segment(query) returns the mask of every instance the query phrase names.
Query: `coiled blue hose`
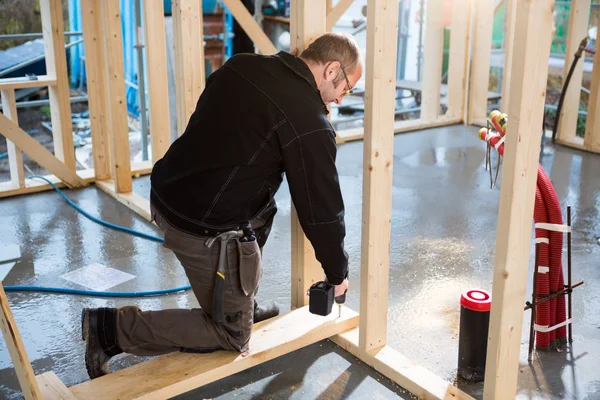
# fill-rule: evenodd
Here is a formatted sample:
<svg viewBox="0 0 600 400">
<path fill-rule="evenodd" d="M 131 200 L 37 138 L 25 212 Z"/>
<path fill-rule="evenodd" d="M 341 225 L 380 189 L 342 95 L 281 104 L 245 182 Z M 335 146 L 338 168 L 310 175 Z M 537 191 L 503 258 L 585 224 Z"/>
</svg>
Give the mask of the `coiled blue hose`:
<svg viewBox="0 0 600 400">
<path fill-rule="evenodd" d="M 169 289 L 141 292 L 105 292 L 81 290 L 62 288 L 35 286 L 4 286 L 5 292 L 43 292 L 65 294 L 69 294 L 104 297 L 143 297 L 174 293 L 185 291 L 191 289 L 190 285 Z M 162 238 L 136 231 L 132 229 L 110 223 L 102 220 L 93 216 L 81 208 L 67 197 L 56 185 L 44 177 L 37 175 L 32 175 L 27 178 L 37 178 L 45 181 L 53 187 L 66 201 L 70 205 L 89 219 L 103 226 L 156 242 L 165 242 Z"/>
</svg>

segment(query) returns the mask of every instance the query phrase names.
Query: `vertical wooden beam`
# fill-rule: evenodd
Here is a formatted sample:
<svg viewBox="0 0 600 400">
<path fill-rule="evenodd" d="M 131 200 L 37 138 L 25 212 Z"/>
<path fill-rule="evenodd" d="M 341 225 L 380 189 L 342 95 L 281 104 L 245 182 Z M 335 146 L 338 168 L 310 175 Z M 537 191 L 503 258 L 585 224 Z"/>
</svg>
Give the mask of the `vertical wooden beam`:
<svg viewBox="0 0 600 400">
<path fill-rule="evenodd" d="M 101 0 L 89 0 L 81 3 L 82 22 L 84 39 L 85 61 L 87 84 L 88 100 L 90 116 L 94 170 L 96 180 L 103 180 L 112 178 L 111 163 L 111 127 L 108 110 L 109 106 L 107 76 L 106 70 L 107 64 L 105 52 L 105 35 L 103 30 Z"/>
<path fill-rule="evenodd" d="M 494 0 L 476 0 L 474 40 L 473 47 L 473 54 L 471 64 L 470 87 L 469 109 L 468 122 L 470 125 L 475 120 L 485 120 L 487 117 L 487 97 L 489 84 L 490 64 L 490 57 L 492 41 Z"/>
<path fill-rule="evenodd" d="M 426 121 L 434 121 L 439 117 L 440 111 L 440 98 L 442 71 L 443 49 L 443 35 L 444 9 L 442 0 L 429 0 L 426 9 L 426 32 L 424 52 L 424 71 L 423 75 L 421 113 L 420 118 Z"/>
<path fill-rule="evenodd" d="M 596 52 L 594 58 L 592 73 L 592 81 L 591 85 L 588 105 L 586 126 L 584 140 L 584 147 L 596 152 L 600 152 L 600 48 L 600 27 L 598 28 L 596 40 Z"/>
<path fill-rule="evenodd" d="M 19 187 L 24 187 L 25 183 L 23 159 L 21 150 L 10 140 L 6 138 L 9 167 L 11 182 Z M 0 91 L 3 110 L 4 115 L 18 125 L 18 122 L 16 103 L 14 89 L 9 89 Z"/>
<path fill-rule="evenodd" d="M 132 186 L 129 135 L 128 119 L 125 86 L 124 68 L 120 4 L 120 0 L 102 0 L 103 20 L 106 59 L 108 64 L 107 68 L 107 84 L 109 103 L 109 118 L 112 134 L 112 147 L 113 173 L 116 193 L 132 192 Z"/>
<path fill-rule="evenodd" d="M 40 0 L 40 6 L 42 27 L 45 49 L 45 57 L 47 74 L 56 80 L 56 84 L 48 87 L 54 148 L 54 153 L 58 159 L 64 162 L 67 167 L 74 171 L 76 170 L 75 156 L 71 115 L 70 93 L 66 57 L 64 35 L 64 27 L 61 0 Z"/>
<path fill-rule="evenodd" d="M 306 237 L 298 220 L 296 209 L 292 205 L 291 222 L 291 298 L 291 308 L 297 308 L 308 304 L 307 291 L 312 284 L 323 279 L 323 271 L 320 263 L 316 260 L 313 247 Z M 290 32 L 291 48 L 297 48 L 299 54 L 317 38 L 325 33 L 326 9 L 325 1 L 314 2 L 310 0 L 296 0 L 291 2 L 290 17 Z"/>
<path fill-rule="evenodd" d="M 145 45 L 148 69 L 148 79 L 150 126 L 150 131 L 152 143 L 152 158 L 153 164 L 164 156 L 170 145 L 170 117 L 168 87 L 166 42 L 163 1 L 144 2 Z"/>
<path fill-rule="evenodd" d="M 389 263 L 390 239 L 390 219 L 392 192 L 393 149 L 398 16 L 398 0 L 370 0 L 367 4 L 367 41 L 364 136 L 362 233 L 360 296 L 359 346 L 362 351 L 369 351 L 380 348 L 386 344 L 387 326 Z"/>
<path fill-rule="evenodd" d="M 499 209 L 491 311 L 484 392 L 484 399 L 504 399 L 515 398 L 518 378 L 520 346 L 524 313 L 523 309 L 529 266 L 534 201 L 540 150 L 541 126 L 543 117 L 552 32 L 553 0 L 518 1 L 512 62 L 511 99 L 508 110 L 509 125 L 506 137 Z"/>
<path fill-rule="evenodd" d="M 38 399 L 42 400 L 43 398 L 36 380 L 35 375 L 29 360 L 15 321 L 2 284 L 0 282 L 0 324 L 9 353 L 13 362 L 18 380 L 22 390 L 23 395 L 26 400 Z"/>
<path fill-rule="evenodd" d="M 197 0 L 173 0 L 172 6 L 173 24 L 173 33 L 175 68 L 178 135 L 179 137 L 185 130 L 189 119 L 195 109 L 198 100 L 205 86 L 205 66 L 203 32 L 203 19 L 201 2 Z"/>
<path fill-rule="evenodd" d="M 577 124 L 581 91 L 581 87 L 585 57 L 585 52 L 578 63 L 571 78 L 570 83 L 564 98 L 560 116 L 559 125 L 557 131 L 557 137 L 559 140 L 568 141 L 576 136 Z M 567 44 L 565 58 L 563 74 L 563 83 L 574 60 L 574 56 L 582 40 L 588 36 L 588 29 L 591 5 L 591 0 L 572 0 L 569 20 Z M 591 115 L 588 112 L 588 121 Z"/>
<path fill-rule="evenodd" d="M 507 109 L 508 111 L 510 95 L 511 69 L 514 37 L 515 31 L 516 7 L 517 0 L 505 0 L 505 13 L 507 22 L 505 36 L 504 56 L 503 79 L 502 83 L 501 106 L 505 113 Z"/>
<path fill-rule="evenodd" d="M 446 115 L 450 117 L 464 118 L 466 103 L 465 102 L 468 84 L 468 65 L 470 42 L 471 20 L 471 0 L 455 0 L 453 4 L 451 24 L 451 31 L 449 55 L 448 80 L 448 108 Z"/>
<path fill-rule="evenodd" d="M 330 7 L 326 8 L 326 29 L 329 33 L 342 16 L 354 2 L 354 0 L 339 0 L 335 6 L 336 7 Z"/>
</svg>

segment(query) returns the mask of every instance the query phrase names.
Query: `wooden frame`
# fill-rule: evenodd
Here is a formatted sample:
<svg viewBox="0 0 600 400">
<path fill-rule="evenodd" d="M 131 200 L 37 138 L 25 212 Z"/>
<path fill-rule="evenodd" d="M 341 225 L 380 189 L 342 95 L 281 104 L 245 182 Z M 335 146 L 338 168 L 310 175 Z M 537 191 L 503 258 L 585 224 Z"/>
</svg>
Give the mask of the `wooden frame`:
<svg viewBox="0 0 600 400">
<path fill-rule="evenodd" d="M 600 52 L 597 47 L 600 42 L 600 28 L 596 40 L 596 51 L 592 71 L 592 80 L 589 97 L 585 133 L 583 138 L 576 135 L 577 120 L 579 115 L 580 89 L 583 77 L 583 65 L 586 55 L 585 51 L 572 75 L 569 86 L 565 95 L 557 131 L 557 143 L 567 146 L 596 153 L 600 153 L 600 103 Z M 591 0 L 573 0 L 571 7 L 563 78 L 565 79 L 581 42 L 588 34 L 588 23 L 590 15 Z"/>
<path fill-rule="evenodd" d="M 250 355 L 239 355 L 223 352 L 208 355 L 174 354 L 164 356 L 67 389 L 53 373 L 45 373 L 33 379 L 28 360 L 19 352 L 11 352 L 26 398 L 50 398 L 78 398 L 94 394 L 104 398 L 152 398 L 173 396 L 245 369 L 322 339 L 330 338 L 339 345 L 419 397 L 429 399 L 472 399 L 469 395 L 395 351 L 386 344 L 391 197 L 393 158 L 393 133 L 477 120 L 482 96 L 477 85 L 485 69 L 476 63 L 486 52 L 486 28 L 481 21 L 489 21 L 485 0 L 456 0 L 452 20 L 455 30 L 451 40 L 448 111 L 440 116 L 441 19 L 438 10 L 439 0 L 433 0 L 428 11 L 423 110 L 420 120 L 394 122 L 395 74 L 398 4 L 396 0 L 368 0 L 365 114 L 365 128 L 340 135 L 340 142 L 364 138 L 363 213 L 360 315 L 344 307 L 342 317 L 318 318 L 307 311 L 306 287 L 323 276 L 295 215 L 292 219 L 292 312 L 256 325 Z M 513 123 L 507 137 L 498 224 L 484 398 L 514 398 L 516 391 L 520 343 L 527 270 L 529 266 L 529 243 L 521 238 L 530 238 L 540 136 L 550 49 L 553 0 L 511 3 L 511 37 L 520 39 L 511 43 L 510 71 L 508 117 Z M 136 170 L 115 147 L 125 144 L 122 113 L 119 49 L 118 0 L 103 1 L 95 0 L 83 7 L 88 19 L 85 35 L 90 49 L 97 49 L 98 60 L 88 73 L 92 81 L 109 89 L 91 91 L 95 99 L 91 108 L 97 117 L 96 123 L 108 122 L 109 129 L 96 131 L 94 138 L 100 147 L 97 159 L 104 164 L 101 181 L 95 171 L 78 172 L 33 144 L 14 122 L 4 115 L 0 116 L 0 130 L 17 148 L 35 154 L 65 184 L 75 186 L 91 182 L 149 220 L 148 200 L 132 192 L 129 185 Z M 328 1 L 317 7 L 311 0 L 292 1 L 291 29 L 293 45 L 301 49 L 325 31 L 334 10 Z M 196 6 L 191 0 L 174 0 L 180 37 L 175 40 L 180 49 L 187 45 L 182 31 L 203 34 Z M 178 111 L 189 113 L 189 96 L 180 90 L 202 90 L 193 83 L 201 81 L 182 57 L 179 61 Z M 228 6 L 265 53 L 273 51 L 241 7 L 238 0 L 224 0 Z M 1 320 L 10 349 L 18 349 L 20 340 L 7 303 L 0 290 Z M 160 107 L 164 73 L 161 65 L 153 81 L 158 93 L 153 107 Z M 590 107 L 598 112 L 599 59 L 596 55 L 593 89 L 596 97 Z M 10 105 L 13 86 L 29 82 L 0 82 L 4 97 Z M 149 19 L 159 20 L 163 2 L 146 2 L 145 7 L 156 7 L 147 14 Z M 165 54 L 160 36 L 149 57 L 159 62 Z M 67 78 L 51 75 L 45 83 L 59 87 L 58 82 Z M 471 58 L 471 21 L 475 21 L 474 52 Z M 599 118 L 592 118 L 588 130 L 598 132 Z M 97 47 L 99 38 L 107 38 L 105 51 Z M 190 363 L 202 366 L 187 375 Z M 59 0 L 44 0 L 55 7 Z M 170 373 L 156 376 L 167 367 Z M 194 362 L 201 357 L 211 362 Z M 152 162 L 143 166 L 147 172 Z"/>
</svg>

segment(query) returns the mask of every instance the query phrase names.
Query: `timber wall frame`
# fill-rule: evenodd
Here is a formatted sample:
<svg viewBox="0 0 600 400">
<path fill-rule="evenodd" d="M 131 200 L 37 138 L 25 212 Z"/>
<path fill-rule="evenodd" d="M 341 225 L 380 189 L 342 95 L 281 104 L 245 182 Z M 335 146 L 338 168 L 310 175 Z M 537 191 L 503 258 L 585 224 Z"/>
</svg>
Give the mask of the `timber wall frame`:
<svg viewBox="0 0 600 400">
<path fill-rule="evenodd" d="M 429 0 L 427 12 L 422 108 L 419 120 L 394 122 L 398 0 L 368 0 L 365 112 L 364 129 L 338 132 L 339 142 L 363 138 L 364 148 L 360 315 L 346 308 L 341 319 L 319 322 L 306 311 L 306 289 L 314 282 L 322 279 L 323 273 L 295 216 L 292 212 L 292 311 L 258 327 L 253 337 L 260 351 L 256 356 L 231 358 L 231 353 L 221 352 L 216 361 L 219 367 L 195 371 L 196 375 L 149 390 L 149 371 L 162 367 L 190 363 L 189 357 L 213 357 L 209 355 L 167 355 L 67 389 L 52 372 L 34 377 L 3 289 L 0 293 L 2 327 L 25 398 L 82 398 L 114 384 L 113 380 L 129 378 L 129 386 L 147 390 L 144 395 L 121 392 L 113 395 L 123 397 L 165 398 L 198 387 L 327 337 L 420 398 L 433 399 L 471 399 L 467 394 L 399 353 L 386 344 L 391 197 L 393 165 L 393 133 L 453 124 L 484 122 L 487 99 L 481 83 L 487 92 L 486 64 L 491 46 L 490 0 L 455 0 L 452 18 L 447 112 L 440 114 L 440 89 L 443 35 L 442 0 Z M 21 80 L 0 80 L 5 115 L 0 115 L 0 133 L 11 140 L 11 182 L 3 185 L 2 196 L 45 190 L 50 186 L 26 181 L 18 153 L 24 151 L 49 170 L 54 181 L 73 188 L 92 182 L 149 221 L 149 201 L 132 191 L 132 175 L 148 173 L 154 161 L 162 156 L 170 144 L 163 1 L 145 1 L 146 46 L 149 68 L 150 129 L 152 138 L 152 161 L 133 166 L 129 160 L 120 27 L 119 0 L 87 0 L 82 3 L 95 169 L 75 172 L 69 113 L 66 62 L 64 58 L 60 0 L 41 0 L 47 51 L 48 75 L 33 83 Z M 500 200 L 484 399 L 515 398 L 530 244 L 521 238 L 530 238 L 539 151 L 551 38 L 553 0 L 510 1 L 510 37 L 506 61 L 511 78 L 504 80 L 510 129 L 506 141 Z M 202 35 L 201 0 L 173 0 L 173 16 L 179 135 L 204 87 Z M 43 85 L 50 86 L 56 157 L 49 153 L 17 127 L 14 103 L 14 88 Z M 352 2 L 342 0 L 332 9 L 331 1 L 293 0 L 291 14 L 291 44 L 300 50 L 332 27 Z M 262 54 L 274 54 L 275 48 L 239 0 L 223 0 Z M 307 327 L 300 336 L 289 335 L 289 321 L 297 318 Z M 595 68 L 595 109 L 598 105 L 599 68 Z M 593 118 L 593 127 L 597 128 L 600 118 Z"/>
</svg>

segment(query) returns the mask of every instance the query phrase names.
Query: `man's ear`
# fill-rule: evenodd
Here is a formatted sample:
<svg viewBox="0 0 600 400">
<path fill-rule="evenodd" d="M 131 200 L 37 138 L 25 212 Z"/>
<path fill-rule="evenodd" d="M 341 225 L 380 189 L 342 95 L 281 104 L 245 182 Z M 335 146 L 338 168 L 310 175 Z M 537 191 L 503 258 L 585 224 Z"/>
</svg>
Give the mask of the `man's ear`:
<svg viewBox="0 0 600 400">
<path fill-rule="evenodd" d="M 341 64 L 337 61 L 332 61 L 332 62 L 327 63 L 324 69 L 324 78 L 329 81 L 333 81 L 337 77 Z"/>
</svg>

